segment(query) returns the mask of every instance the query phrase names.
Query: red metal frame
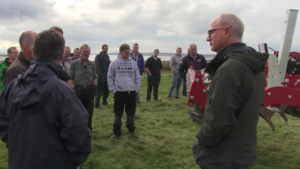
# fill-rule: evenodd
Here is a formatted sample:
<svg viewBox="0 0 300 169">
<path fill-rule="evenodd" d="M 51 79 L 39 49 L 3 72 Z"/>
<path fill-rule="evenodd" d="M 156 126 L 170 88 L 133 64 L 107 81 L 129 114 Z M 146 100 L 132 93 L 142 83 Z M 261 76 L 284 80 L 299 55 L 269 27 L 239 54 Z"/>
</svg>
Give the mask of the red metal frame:
<svg viewBox="0 0 300 169">
<path fill-rule="evenodd" d="M 191 85 L 188 102 L 188 106 L 193 106 L 195 102 L 202 106 L 204 108 L 206 103 L 208 92 L 208 91 L 204 85 L 202 78 L 202 76 L 201 71 L 196 71 L 194 80 L 191 81 Z M 189 70 L 190 69 L 196 70 L 195 69 L 194 64 L 195 63 L 191 62 Z"/>
</svg>

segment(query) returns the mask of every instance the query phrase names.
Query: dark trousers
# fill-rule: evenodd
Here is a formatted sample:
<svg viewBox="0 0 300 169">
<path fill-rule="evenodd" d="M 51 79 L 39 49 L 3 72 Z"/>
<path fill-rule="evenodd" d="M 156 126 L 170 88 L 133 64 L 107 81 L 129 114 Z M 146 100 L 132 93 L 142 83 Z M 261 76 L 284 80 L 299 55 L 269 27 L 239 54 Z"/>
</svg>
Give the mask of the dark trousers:
<svg viewBox="0 0 300 169">
<path fill-rule="evenodd" d="M 97 94 L 95 100 L 95 107 L 100 107 L 100 99 L 102 95 L 102 104 L 106 104 L 107 103 L 107 99 L 109 95 L 109 91 L 107 83 L 107 78 L 106 74 L 105 74 L 100 77 L 98 77 L 97 82 Z"/>
<path fill-rule="evenodd" d="M 187 91 L 186 80 L 183 80 L 183 85 L 182 96 L 187 96 Z"/>
<path fill-rule="evenodd" d="M 96 91 L 96 86 L 94 85 L 75 85 L 75 91 L 77 96 L 87 111 L 89 115 L 89 119 L 88 126 L 91 131 L 92 131 L 92 119 L 94 107 L 94 98 Z"/>
<path fill-rule="evenodd" d="M 152 87 L 154 88 L 154 92 L 153 93 L 154 99 L 158 99 L 158 89 L 160 82 L 161 77 L 160 75 L 154 76 L 155 75 L 150 76 L 148 75 L 147 79 L 148 83 L 147 94 L 147 100 L 151 100 L 151 97 Z"/>
<path fill-rule="evenodd" d="M 113 130 L 115 135 L 119 136 L 121 133 L 122 120 L 121 119 L 123 114 L 124 108 L 125 106 L 125 111 L 127 115 L 127 119 L 126 126 L 129 132 L 134 132 L 135 130 L 134 121 L 134 117 L 136 109 L 136 93 L 135 91 L 131 91 L 129 92 L 116 92 L 114 95 L 114 111 L 115 115 L 114 122 Z"/>
</svg>

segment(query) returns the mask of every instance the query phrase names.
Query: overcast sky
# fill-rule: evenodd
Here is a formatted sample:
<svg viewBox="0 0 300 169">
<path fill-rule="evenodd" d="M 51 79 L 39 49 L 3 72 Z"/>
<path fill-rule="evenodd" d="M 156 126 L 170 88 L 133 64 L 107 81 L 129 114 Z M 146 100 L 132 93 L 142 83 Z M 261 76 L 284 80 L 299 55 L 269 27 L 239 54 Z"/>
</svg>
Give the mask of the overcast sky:
<svg viewBox="0 0 300 169">
<path fill-rule="evenodd" d="M 101 45 L 105 43 L 109 45 L 109 52 L 117 52 L 120 44 L 125 43 L 131 45 L 136 42 L 140 44 L 140 52 L 152 52 L 156 47 L 162 52 L 175 52 L 177 47 L 182 47 L 185 52 L 189 44 L 194 43 L 198 45 L 198 53 L 206 54 L 213 53 L 210 49 L 209 43 L 206 42 L 207 32 L 211 20 L 223 13 L 232 13 L 241 18 L 245 25 L 245 31 L 243 41 L 248 45 L 257 49 L 257 44 L 264 42 L 268 43 L 269 47 L 279 50 L 287 9 L 300 9 L 300 0 L 0 0 L 0 53 L 6 53 L 7 48 L 11 46 L 15 46 L 19 47 L 18 40 L 21 33 L 26 30 L 32 30 L 38 32 L 48 29 L 53 26 L 60 26 L 64 31 L 64 36 L 66 40 L 66 45 L 70 46 L 72 50 L 76 47 L 80 47 L 84 43 L 90 45 L 92 53 L 99 53 L 101 50 Z M 300 14 L 299 12 L 291 50 L 300 52 Z"/>
</svg>

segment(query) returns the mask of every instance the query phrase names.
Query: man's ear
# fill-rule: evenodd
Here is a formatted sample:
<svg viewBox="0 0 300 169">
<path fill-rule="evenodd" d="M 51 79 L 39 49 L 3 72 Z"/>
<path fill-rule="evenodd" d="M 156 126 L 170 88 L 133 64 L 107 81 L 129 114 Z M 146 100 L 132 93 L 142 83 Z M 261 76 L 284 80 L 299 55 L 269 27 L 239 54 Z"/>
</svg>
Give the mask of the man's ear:
<svg viewBox="0 0 300 169">
<path fill-rule="evenodd" d="M 233 30 L 230 28 L 226 28 L 225 31 L 225 37 L 230 37 L 232 33 L 231 31 Z"/>
</svg>

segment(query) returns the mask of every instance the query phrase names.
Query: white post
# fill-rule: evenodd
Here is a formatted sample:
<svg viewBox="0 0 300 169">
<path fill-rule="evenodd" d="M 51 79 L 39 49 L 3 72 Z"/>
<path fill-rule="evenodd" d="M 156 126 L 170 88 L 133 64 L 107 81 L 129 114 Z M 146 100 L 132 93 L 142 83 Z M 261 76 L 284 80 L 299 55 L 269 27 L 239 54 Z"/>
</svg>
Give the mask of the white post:
<svg viewBox="0 0 300 169">
<path fill-rule="evenodd" d="M 286 15 L 284 31 L 283 33 L 281 45 L 279 52 L 279 58 L 278 56 L 279 65 L 279 69 L 282 83 L 284 80 L 287 67 L 288 60 L 292 42 L 293 36 L 297 18 L 298 10 L 294 10 L 290 9 L 291 10 L 288 10 Z"/>
</svg>

